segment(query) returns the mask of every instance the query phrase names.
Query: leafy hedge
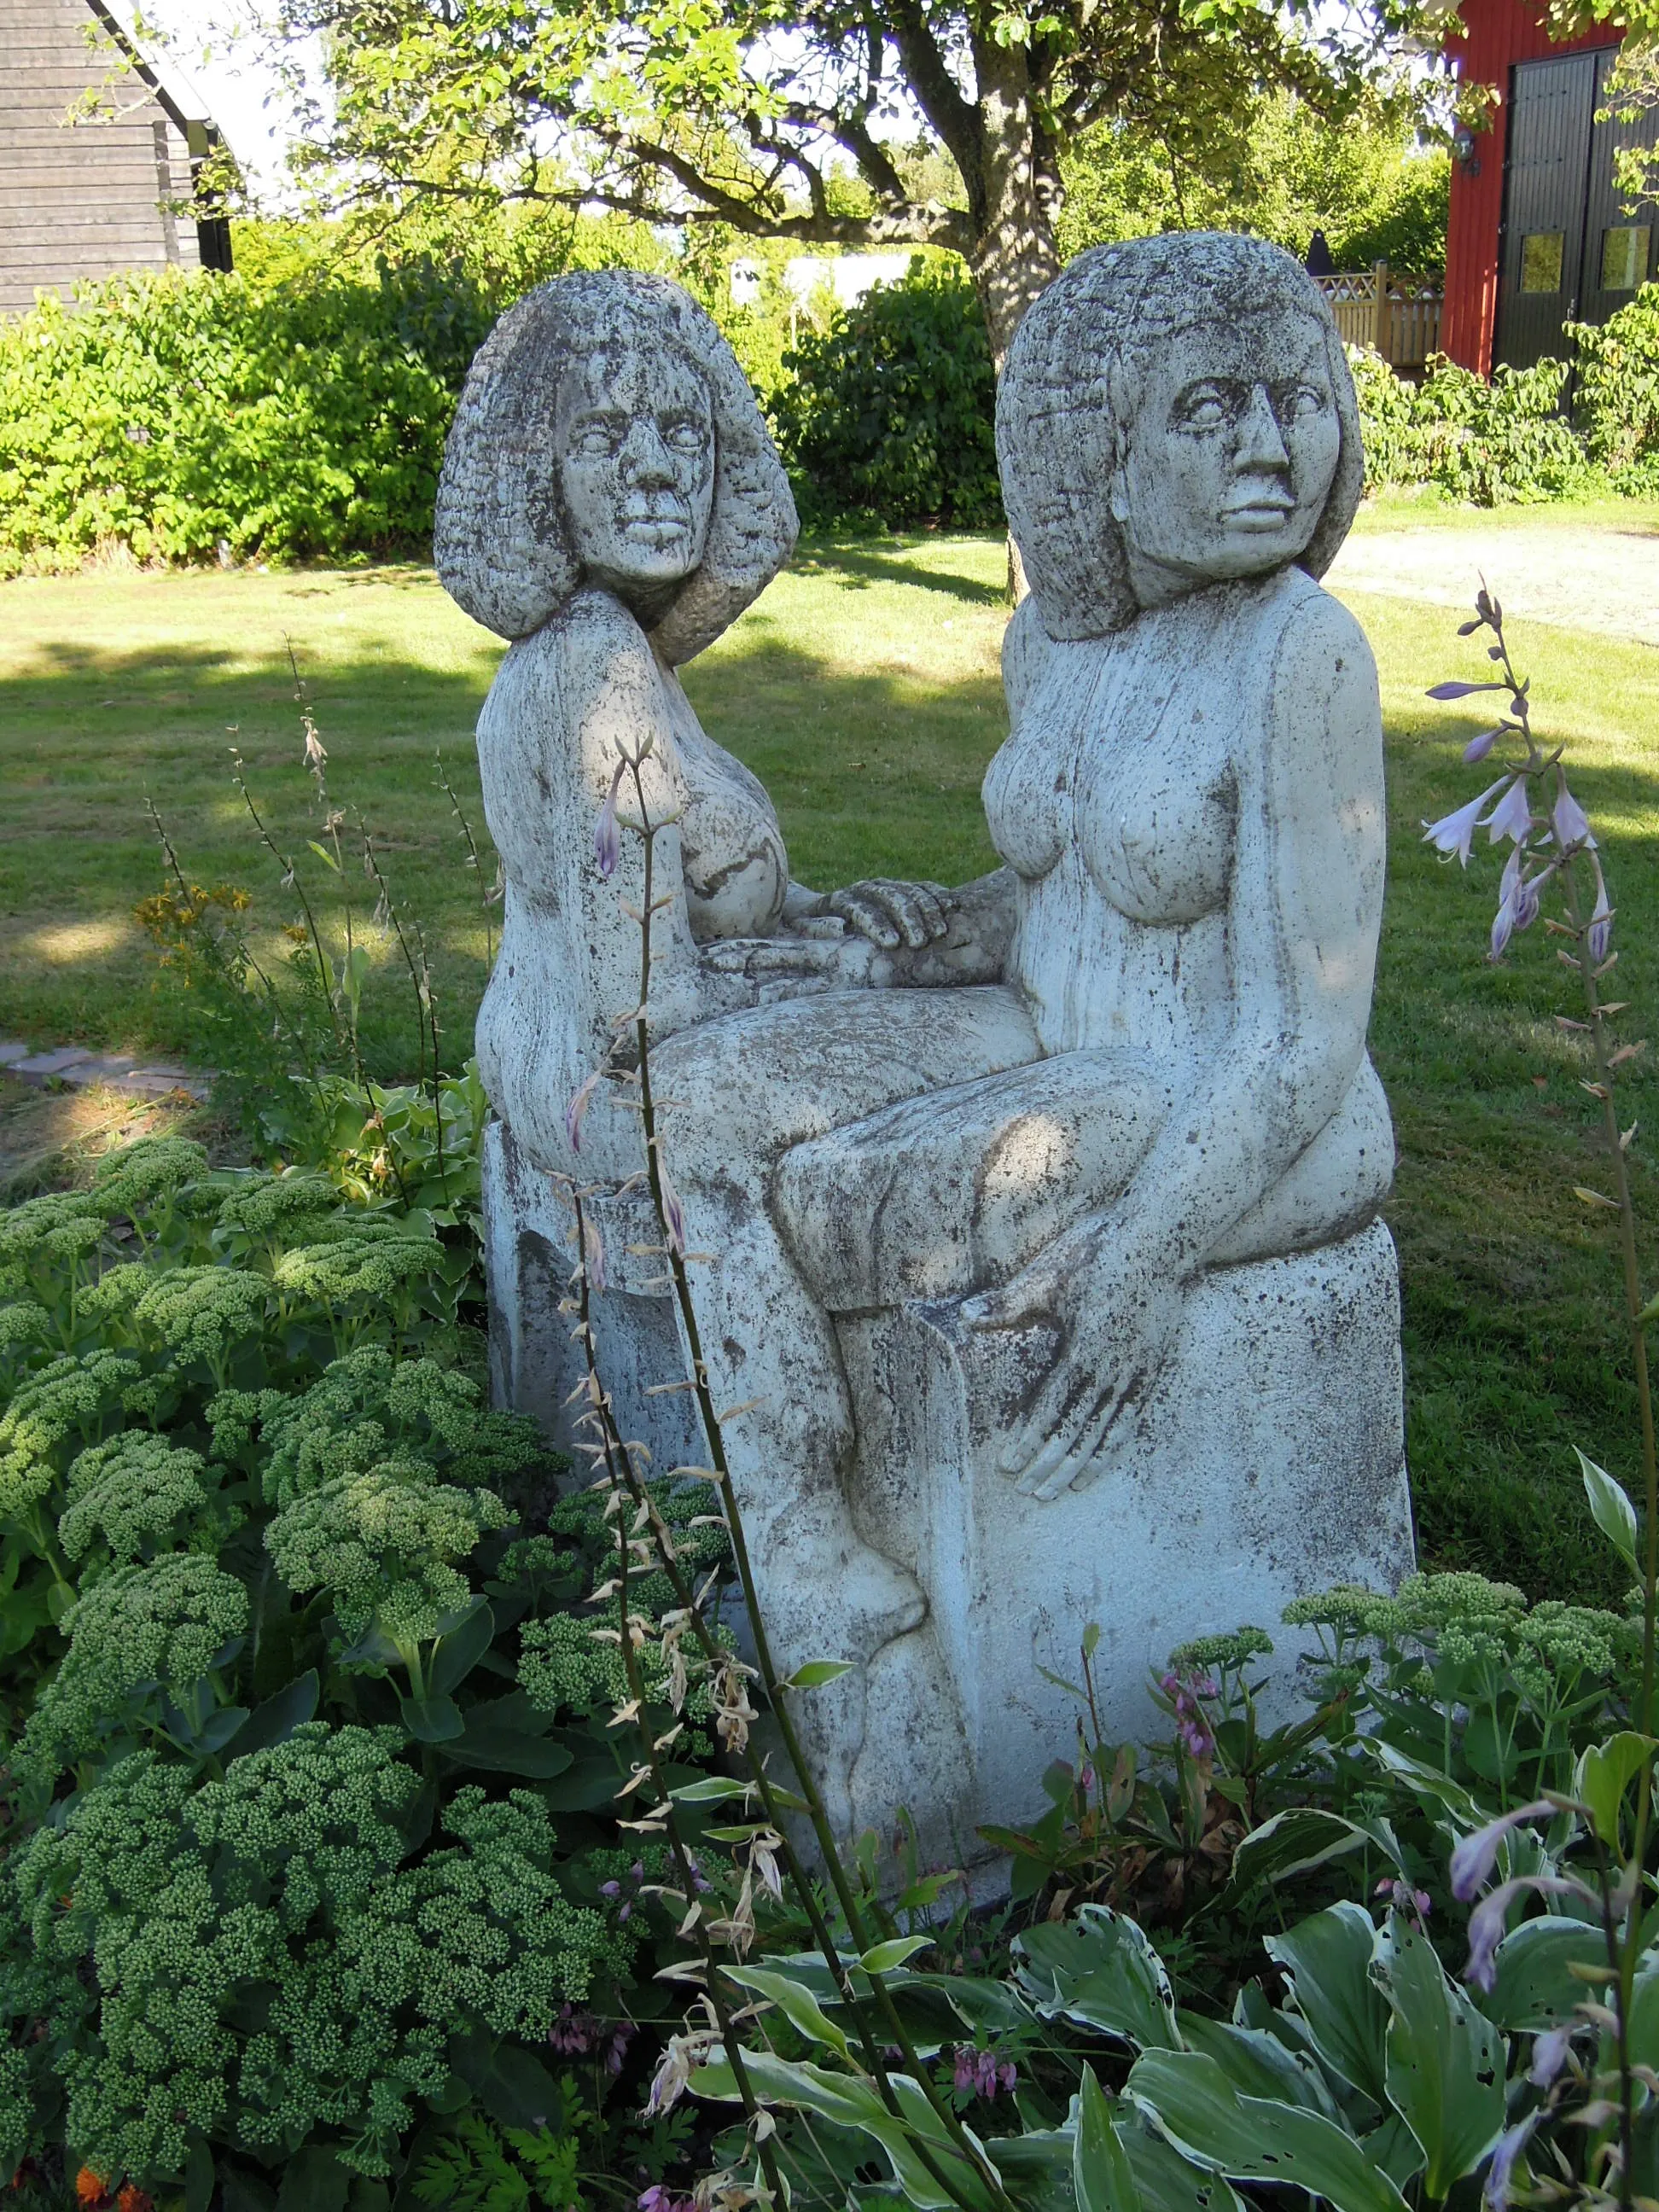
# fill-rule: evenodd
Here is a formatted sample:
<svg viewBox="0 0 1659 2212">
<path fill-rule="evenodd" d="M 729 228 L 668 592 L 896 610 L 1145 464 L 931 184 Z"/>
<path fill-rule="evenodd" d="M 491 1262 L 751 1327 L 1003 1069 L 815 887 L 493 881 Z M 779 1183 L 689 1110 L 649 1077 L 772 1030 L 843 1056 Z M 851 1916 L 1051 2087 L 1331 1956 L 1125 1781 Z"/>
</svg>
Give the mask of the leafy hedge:
<svg viewBox="0 0 1659 2212">
<path fill-rule="evenodd" d="M 424 546 L 447 424 L 471 356 L 514 289 L 437 254 L 333 269 L 304 264 L 275 281 L 171 272 L 86 287 L 71 310 L 49 298 L 27 316 L 0 321 L 0 574 L 71 565 L 113 545 L 142 560 L 351 558 Z M 1002 520 L 993 440 L 994 381 L 975 292 L 964 274 L 919 258 L 902 283 L 878 288 L 823 331 L 805 333 L 769 404 L 805 521 L 996 527 Z M 1415 391 L 1373 356 L 1354 356 L 1373 484 L 1430 484 L 1477 505 L 1561 497 L 1599 475 L 1630 493 L 1659 489 L 1659 287 L 1649 287 L 1601 330 L 1575 327 L 1577 428 L 1559 411 L 1571 363 L 1498 371 L 1490 385 L 1443 361 Z"/>
<path fill-rule="evenodd" d="M 1659 494 L 1659 284 L 1648 284 L 1602 327 L 1569 326 L 1577 350 L 1577 410 L 1591 459 L 1620 489 L 1633 493 Z"/>
<path fill-rule="evenodd" d="M 1366 456 L 1367 488 L 1433 484 L 1453 498 L 1483 506 L 1551 500 L 1583 489 L 1592 471 L 1585 447 L 1560 409 L 1568 368 L 1548 359 L 1522 371 L 1500 366 L 1489 382 L 1437 356 L 1420 386 L 1403 381 L 1375 352 L 1352 348 L 1349 356 L 1359 398 Z"/>
<path fill-rule="evenodd" d="M 965 275 L 916 259 L 904 281 L 876 288 L 823 333 L 810 332 L 783 362 L 789 379 L 772 400 L 775 427 L 805 522 L 878 519 L 891 526 L 931 521 L 968 527 L 1000 525 L 1002 515 L 994 441 L 994 383 L 978 298 Z"/>
<path fill-rule="evenodd" d="M 222 544 L 234 556 L 337 558 L 418 544 L 428 537 L 444 434 L 465 366 L 493 319 L 489 305 L 428 265 L 258 291 L 240 276 L 119 277 L 85 289 L 70 310 L 49 295 L 27 316 L 0 324 L 0 575 L 33 565 L 73 564 L 106 544 L 122 544 L 137 558 L 185 561 L 211 557 Z"/>
</svg>

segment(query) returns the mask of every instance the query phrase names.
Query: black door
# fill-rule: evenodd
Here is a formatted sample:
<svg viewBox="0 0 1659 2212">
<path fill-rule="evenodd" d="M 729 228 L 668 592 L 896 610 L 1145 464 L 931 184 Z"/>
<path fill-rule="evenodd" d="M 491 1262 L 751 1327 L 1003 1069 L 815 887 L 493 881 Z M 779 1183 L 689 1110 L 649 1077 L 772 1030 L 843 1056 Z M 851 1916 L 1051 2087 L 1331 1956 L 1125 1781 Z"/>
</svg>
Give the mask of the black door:
<svg viewBox="0 0 1659 2212">
<path fill-rule="evenodd" d="M 1561 357 L 1563 322 L 1577 317 L 1583 252 L 1586 188 L 1595 90 L 1596 55 L 1588 53 L 1520 64 L 1512 70 L 1496 358 L 1518 367 L 1528 366 L 1547 355 Z"/>
<path fill-rule="evenodd" d="M 1615 154 L 1632 148 L 1650 150 L 1659 143 L 1659 113 L 1650 110 L 1628 123 L 1613 117 L 1594 125 L 1590 154 L 1586 236 L 1578 320 L 1599 324 L 1629 302 L 1636 289 L 1655 275 L 1656 210 L 1651 201 L 1633 205 L 1621 200 L 1615 185 Z M 1605 50 L 1596 54 L 1595 109 L 1598 114 L 1607 106 L 1607 84 L 1618 50 Z"/>
<path fill-rule="evenodd" d="M 1602 322 L 1655 274 L 1655 210 L 1650 203 L 1632 210 L 1620 202 L 1614 181 L 1614 155 L 1624 148 L 1659 143 L 1659 116 L 1650 112 L 1632 123 L 1594 120 L 1607 102 L 1606 85 L 1619 49 L 1610 47 L 1516 65 L 1511 82 L 1495 359 L 1520 368 L 1547 356 L 1564 359 L 1569 349 L 1562 328 L 1568 321 Z"/>
</svg>

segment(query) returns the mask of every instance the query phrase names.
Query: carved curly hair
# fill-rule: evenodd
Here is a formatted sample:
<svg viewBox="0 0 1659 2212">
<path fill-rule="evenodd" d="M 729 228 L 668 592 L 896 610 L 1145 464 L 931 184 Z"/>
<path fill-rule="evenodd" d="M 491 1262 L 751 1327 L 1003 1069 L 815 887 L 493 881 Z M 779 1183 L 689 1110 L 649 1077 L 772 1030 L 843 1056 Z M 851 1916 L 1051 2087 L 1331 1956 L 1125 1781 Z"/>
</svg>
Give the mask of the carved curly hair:
<svg viewBox="0 0 1659 2212">
<path fill-rule="evenodd" d="M 465 612 L 501 635 L 516 640 L 541 628 L 582 581 L 560 491 L 560 461 L 554 427 L 560 379 L 567 362 L 600 352 L 675 352 L 692 367 L 708 392 L 715 436 L 715 486 L 704 556 L 651 635 L 671 664 L 688 660 L 720 635 L 785 564 L 799 529 L 787 477 L 749 386 L 730 348 L 704 311 L 672 281 L 633 271 L 606 270 L 570 274 L 529 293 L 501 318 L 473 361 L 447 441 L 436 507 L 434 557 L 443 585 Z"/>
<path fill-rule="evenodd" d="M 1110 477 L 1139 404 L 1143 377 L 1181 330 L 1269 314 L 1302 314 L 1322 326 L 1342 441 L 1335 475 L 1315 534 L 1297 564 L 1315 577 L 1324 574 L 1346 534 L 1363 490 L 1364 461 L 1357 401 L 1342 345 L 1323 295 L 1291 256 L 1261 240 L 1228 233 L 1169 234 L 1093 248 L 1078 256 L 1029 310 L 1014 339 L 997 398 L 996 443 L 1006 511 L 1045 629 L 1056 640 L 1096 636 L 1125 626 L 1137 612 L 1121 529 L 1109 507 Z"/>
</svg>

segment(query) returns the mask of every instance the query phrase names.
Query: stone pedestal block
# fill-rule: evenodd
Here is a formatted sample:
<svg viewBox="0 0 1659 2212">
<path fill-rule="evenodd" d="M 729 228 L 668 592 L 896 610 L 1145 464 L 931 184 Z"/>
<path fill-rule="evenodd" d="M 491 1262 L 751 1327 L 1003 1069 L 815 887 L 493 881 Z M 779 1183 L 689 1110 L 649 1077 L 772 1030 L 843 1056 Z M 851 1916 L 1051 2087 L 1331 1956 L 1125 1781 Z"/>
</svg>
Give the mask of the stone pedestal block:
<svg viewBox="0 0 1659 2212">
<path fill-rule="evenodd" d="M 1091 1620 L 1103 1632 L 1095 1662 L 1109 1740 L 1142 1740 L 1166 1726 L 1147 1695 L 1148 1677 L 1181 1642 L 1253 1623 L 1274 1635 L 1276 1699 L 1286 1708 L 1302 1641 L 1279 1618 L 1291 1599 L 1346 1581 L 1392 1589 L 1413 1565 L 1413 1540 L 1405 1464 L 1396 1261 L 1390 1234 L 1377 1222 L 1339 1245 L 1210 1273 L 1190 1297 L 1180 1343 L 1152 1394 L 1087 1481 L 1047 1502 L 1021 1494 L 996 1466 L 1004 1410 L 1019 1404 L 1036 1346 L 1012 1338 L 961 1346 L 920 1306 L 837 1321 L 860 1428 L 854 1509 L 870 1542 L 910 1567 L 930 1595 L 928 1622 L 878 1652 L 871 1667 L 869 1732 L 854 1778 L 856 1814 L 879 1822 L 908 1803 L 933 1849 L 959 1863 L 980 1823 L 1015 1821 L 1043 1808 L 1039 1778 L 1051 1759 L 1074 1756 L 1076 1704 L 1042 1671 L 1077 1681 L 1080 1638 Z M 936 1717 L 955 1707 L 954 1743 Z"/>
</svg>

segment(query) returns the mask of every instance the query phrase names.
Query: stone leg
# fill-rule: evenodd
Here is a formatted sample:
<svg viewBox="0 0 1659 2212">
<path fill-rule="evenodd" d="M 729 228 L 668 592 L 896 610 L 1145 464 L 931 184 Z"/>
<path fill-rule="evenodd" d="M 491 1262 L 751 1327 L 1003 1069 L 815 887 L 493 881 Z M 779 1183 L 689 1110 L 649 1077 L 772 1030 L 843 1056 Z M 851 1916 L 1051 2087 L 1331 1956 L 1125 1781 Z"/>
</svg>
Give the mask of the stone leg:
<svg viewBox="0 0 1659 2212">
<path fill-rule="evenodd" d="M 1273 1693 L 1287 1711 L 1300 1647 L 1279 1618 L 1291 1598 L 1346 1581 L 1392 1589 L 1414 1564 L 1405 1464 L 1396 1259 L 1388 1230 L 1377 1222 L 1336 1245 L 1213 1272 L 1193 1289 L 1176 1353 L 1126 1436 L 1110 1437 L 1098 1478 L 1046 1503 L 1021 1495 L 995 1466 L 1004 1421 L 1014 1415 L 1048 1346 L 1013 1337 L 953 1340 L 945 1307 L 839 1316 L 838 1332 L 860 1433 L 854 1504 L 872 1541 L 910 1566 L 930 1595 L 927 1623 L 878 1653 L 870 1670 L 871 1729 L 852 1779 L 854 1822 L 885 1827 L 902 1804 L 917 1819 L 927 1854 L 962 1864 L 992 1855 L 974 1836 L 981 1823 L 1018 1824 L 1040 1812 L 1044 1766 L 1075 1752 L 1075 1705 L 1038 1670 L 1075 1680 L 1085 1626 L 1100 1623 L 1097 1669 L 1109 1740 L 1145 1740 L 1162 1725 L 1146 1694 L 1147 1675 L 1182 1641 L 1253 1623 L 1274 1636 Z"/>
</svg>

